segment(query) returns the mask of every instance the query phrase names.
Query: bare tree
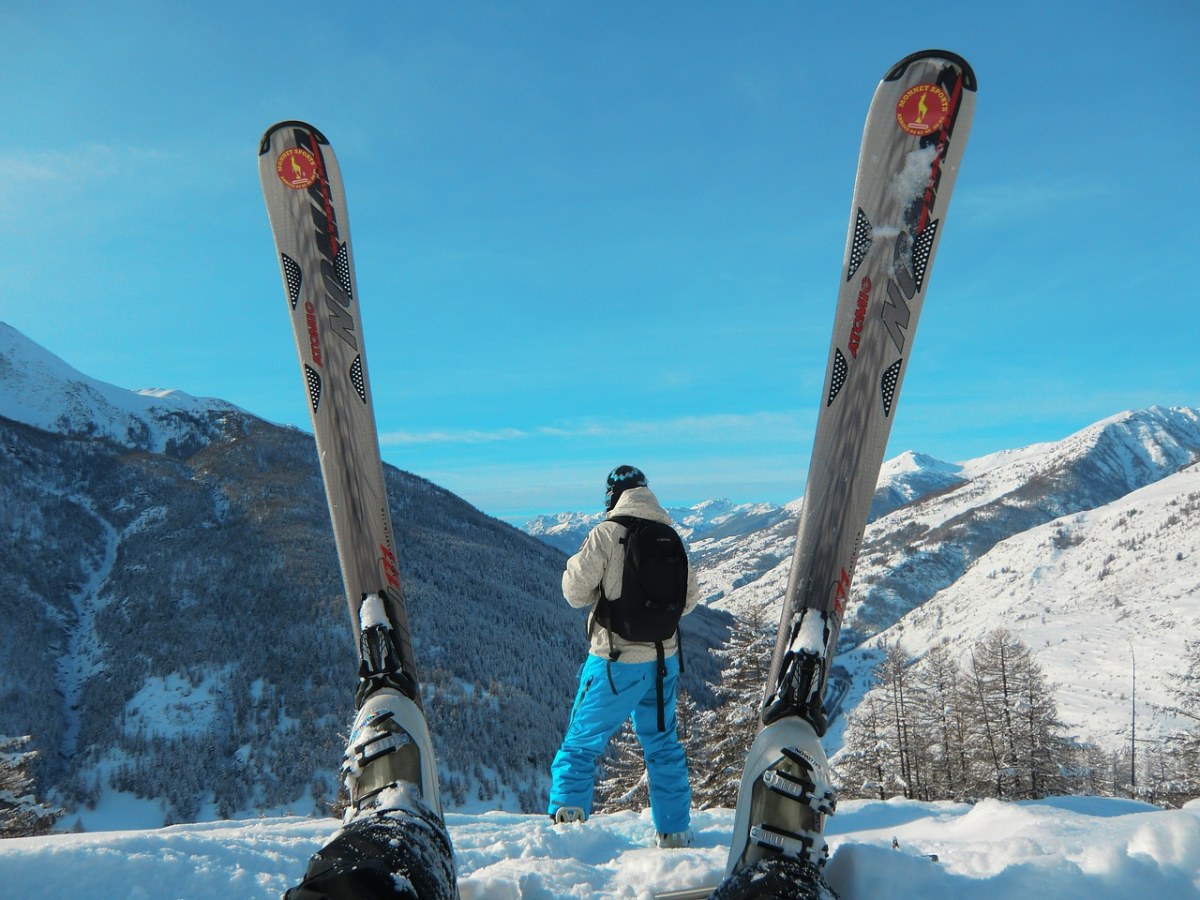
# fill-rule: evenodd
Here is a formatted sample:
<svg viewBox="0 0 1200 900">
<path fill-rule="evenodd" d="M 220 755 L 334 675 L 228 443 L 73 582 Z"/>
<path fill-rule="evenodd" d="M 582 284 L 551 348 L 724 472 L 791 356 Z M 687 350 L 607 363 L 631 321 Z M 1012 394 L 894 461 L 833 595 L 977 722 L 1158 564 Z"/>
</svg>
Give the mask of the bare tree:
<svg viewBox="0 0 1200 900">
<path fill-rule="evenodd" d="M 983 726 L 982 757 L 989 765 L 999 799 L 1023 799 L 1038 798 L 1068 789 L 1065 773 L 1070 770 L 1074 748 L 1061 734 L 1063 727 L 1051 689 L 1030 649 L 1006 629 L 996 629 L 975 645 L 971 657 L 972 698 L 977 719 Z"/>
<path fill-rule="evenodd" d="M 966 799 L 973 795 L 971 789 L 973 761 L 967 749 L 972 742 L 972 719 L 967 713 L 969 698 L 966 694 L 967 681 L 960 665 L 945 646 L 938 646 L 931 649 L 918 664 L 911 693 L 917 698 L 915 716 L 918 731 L 926 737 L 926 779 L 931 797 L 941 798 Z"/>
<path fill-rule="evenodd" d="M 881 690 L 870 690 L 853 712 L 849 714 L 842 751 L 837 755 L 836 773 L 842 795 L 849 798 L 864 797 L 876 797 L 881 800 L 904 789 L 898 762 L 899 758 L 891 739 L 895 730 L 890 718 L 890 710 Z"/>
</svg>

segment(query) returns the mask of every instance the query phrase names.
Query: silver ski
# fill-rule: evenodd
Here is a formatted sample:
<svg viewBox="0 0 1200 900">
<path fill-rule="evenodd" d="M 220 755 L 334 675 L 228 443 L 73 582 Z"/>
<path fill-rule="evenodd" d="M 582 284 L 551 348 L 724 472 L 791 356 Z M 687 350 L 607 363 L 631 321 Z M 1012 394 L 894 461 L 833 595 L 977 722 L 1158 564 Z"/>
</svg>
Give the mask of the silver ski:
<svg viewBox="0 0 1200 900">
<path fill-rule="evenodd" d="M 434 751 L 423 710 L 378 442 L 354 272 L 346 202 L 339 166 L 328 141 L 318 130 L 303 122 L 287 121 L 268 128 L 258 148 L 260 178 L 276 246 L 314 432 L 353 629 L 359 648 L 359 676 L 355 719 L 341 768 L 350 797 L 344 828 L 312 858 L 304 881 L 287 893 L 288 900 L 313 900 L 330 894 L 428 900 L 452 900 L 458 896 L 452 848 L 442 816 Z"/>
<path fill-rule="evenodd" d="M 259 153 L 260 178 L 277 249 L 319 456 L 352 623 L 357 638 L 362 600 L 373 592 L 382 595 L 403 670 L 416 685 L 416 668 L 398 568 L 398 559 L 380 457 L 355 280 L 346 202 L 339 166 L 329 143 L 319 131 L 303 122 L 283 122 L 271 127 L 263 136 Z"/>
<path fill-rule="evenodd" d="M 793 559 L 764 700 L 763 726 L 749 754 L 740 791 L 726 878 L 713 898 L 740 898 L 751 869 L 759 880 L 773 859 L 820 868 L 829 852 L 823 838 L 824 817 L 835 811 L 834 792 L 820 738 L 826 729 L 825 689 L 872 500 L 952 190 L 972 120 L 976 87 L 974 72 L 962 57 L 942 51 L 923 51 L 898 62 L 879 83 L 867 117 L 858 166 L 825 381 Z M 795 897 L 825 896 L 823 883 L 796 891 Z"/>
</svg>

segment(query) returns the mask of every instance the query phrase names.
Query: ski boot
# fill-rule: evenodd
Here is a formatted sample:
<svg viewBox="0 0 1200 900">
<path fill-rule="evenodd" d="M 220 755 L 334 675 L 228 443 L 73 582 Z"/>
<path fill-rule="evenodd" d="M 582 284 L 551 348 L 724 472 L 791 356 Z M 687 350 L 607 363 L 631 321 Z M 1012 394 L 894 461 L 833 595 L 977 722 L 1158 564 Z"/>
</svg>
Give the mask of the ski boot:
<svg viewBox="0 0 1200 900">
<path fill-rule="evenodd" d="M 566 824 L 581 823 L 586 821 L 587 816 L 585 811 L 581 807 L 568 806 L 557 809 L 552 817 L 554 824 Z"/>
<path fill-rule="evenodd" d="M 369 597 L 363 604 L 361 642 L 363 662 L 357 713 L 343 759 L 342 772 L 350 800 L 339 832 L 311 858 L 304 882 L 286 893 L 284 900 L 459 900 L 452 845 L 442 817 L 435 758 L 426 720 L 417 703 L 396 686 L 405 684 L 389 670 L 390 627 L 374 617 Z"/>
<path fill-rule="evenodd" d="M 692 847 L 694 840 L 693 832 L 689 829 L 684 831 L 667 833 L 661 832 L 656 832 L 655 836 L 656 846 L 660 849 L 682 849 Z"/>
<path fill-rule="evenodd" d="M 830 854 L 822 833 L 824 816 L 833 814 L 837 803 L 830 779 L 827 760 L 813 724 L 797 716 L 786 716 L 762 728 L 750 751 L 741 784 L 726 878 L 711 896 L 713 900 L 837 900 L 837 895 L 824 882 L 820 871 Z"/>
<path fill-rule="evenodd" d="M 359 710 L 341 768 L 350 797 L 342 829 L 311 858 L 304 882 L 284 895 L 287 900 L 456 900 L 458 894 L 451 842 L 442 817 L 430 739 L 424 717 L 411 699 L 394 690 L 382 689 L 371 695 Z"/>
</svg>

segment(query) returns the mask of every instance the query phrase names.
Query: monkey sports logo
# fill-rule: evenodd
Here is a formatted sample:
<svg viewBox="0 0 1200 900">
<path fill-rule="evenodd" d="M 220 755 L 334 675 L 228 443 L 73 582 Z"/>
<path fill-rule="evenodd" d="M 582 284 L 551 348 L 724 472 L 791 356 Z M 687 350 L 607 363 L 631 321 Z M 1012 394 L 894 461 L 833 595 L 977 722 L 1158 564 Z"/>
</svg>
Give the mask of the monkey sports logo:
<svg viewBox="0 0 1200 900">
<path fill-rule="evenodd" d="M 295 190 L 304 190 L 311 186 L 317 179 L 317 164 L 315 158 L 309 151 L 302 148 L 290 148 L 283 151 L 276 160 L 276 172 L 281 181 L 288 187 Z"/>
<path fill-rule="evenodd" d="M 938 130 L 944 125 L 950 109 L 950 102 L 946 92 L 934 84 L 919 84 L 909 89 L 901 96 L 896 109 L 896 117 L 899 127 L 909 134 L 916 136 L 925 136 Z"/>
</svg>

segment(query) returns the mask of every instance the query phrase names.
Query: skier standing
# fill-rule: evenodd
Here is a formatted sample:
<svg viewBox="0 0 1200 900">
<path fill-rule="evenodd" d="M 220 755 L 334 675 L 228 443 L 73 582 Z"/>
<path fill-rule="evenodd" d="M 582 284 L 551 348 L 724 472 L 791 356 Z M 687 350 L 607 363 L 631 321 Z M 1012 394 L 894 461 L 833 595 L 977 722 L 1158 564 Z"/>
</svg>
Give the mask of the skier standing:
<svg viewBox="0 0 1200 900">
<path fill-rule="evenodd" d="M 649 488 L 645 475 L 633 466 L 618 466 L 607 476 L 606 519 L 591 530 L 577 553 L 568 560 L 562 581 L 563 597 L 575 608 L 591 607 L 587 624 L 590 641 L 589 655 L 579 671 L 579 685 L 566 735 L 551 767 L 552 781 L 548 811 L 557 823 L 583 821 L 591 813 L 596 761 L 614 732 L 631 716 L 645 759 L 656 840 L 659 847 L 690 846 L 690 789 L 686 757 L 678 737 L 675 712 L 680 668 L 677 619 L 694 608 L 700 595 L 696 579 L 677 535 L 670 532 L 655 541 L 677 546 L 673 579 L 678 583 L 676 606 L 661 637 L 620 613 L 616 601 L 635 592 L 626 569 L 626 549 L 636 530 L 651 522 L 661 536 L 672 521 Z M 622 631 L 641 637 L 658 636 L 657 640 L 635 640 L 623 635 Z M 642 568 L 648 571 L 656 561 L 652 560 Z"/>
</svg>

